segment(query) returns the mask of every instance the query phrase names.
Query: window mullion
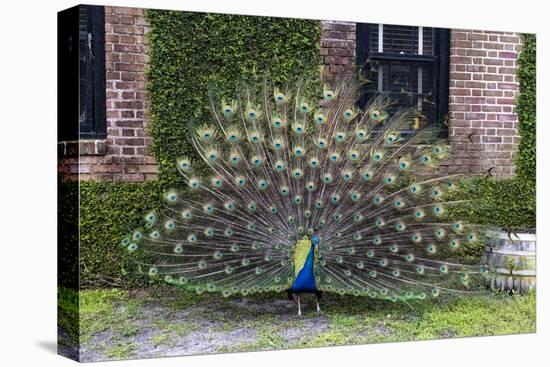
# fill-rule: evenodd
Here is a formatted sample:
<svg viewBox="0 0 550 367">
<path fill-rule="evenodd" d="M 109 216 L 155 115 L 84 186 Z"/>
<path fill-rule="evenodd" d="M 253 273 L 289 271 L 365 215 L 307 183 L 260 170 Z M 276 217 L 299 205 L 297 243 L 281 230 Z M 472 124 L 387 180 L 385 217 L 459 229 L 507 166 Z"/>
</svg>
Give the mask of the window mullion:
<svg viewBox="0 0 550 367">
<path fill-rule="evenodd" d="M 383 53 L 383 34 L 384 30 L 383 28 L 383 24 L 379 24 L 378 27 L 378 51 L 379 53 Z M 378 63 L 378 90 L 379 92 L 383 92 L 383 64 Z"/>
<path fill-rule="evenodd" d="M 418 94 L 417 101 L 417 107 L 420 112 L 422 109 L 422 91 L 423 77 L 423 73 L 422 64 L 418 62 L 417 66 L 418 70 L 417 83 L 418 84 L 417 89 Z M 418 55 L 423 55 L 423 27 L 421 26 L 419 27 L 418 28 Z"/>
</svg>

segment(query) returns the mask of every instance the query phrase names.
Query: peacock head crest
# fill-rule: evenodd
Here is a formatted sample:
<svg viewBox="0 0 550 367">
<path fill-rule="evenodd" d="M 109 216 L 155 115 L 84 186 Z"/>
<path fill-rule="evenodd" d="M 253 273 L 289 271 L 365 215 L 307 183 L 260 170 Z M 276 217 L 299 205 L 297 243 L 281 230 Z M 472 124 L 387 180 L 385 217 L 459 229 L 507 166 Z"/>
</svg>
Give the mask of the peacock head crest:
<svg viewBox="0 0 550 367">
<path fill-rule="evenodd" d="M 313 236 L 312 234 L 311 240 L 313 245 L 316 246 L 319 244 L 319 239 L 318 235 L 314 234 Z"/>
</svg>

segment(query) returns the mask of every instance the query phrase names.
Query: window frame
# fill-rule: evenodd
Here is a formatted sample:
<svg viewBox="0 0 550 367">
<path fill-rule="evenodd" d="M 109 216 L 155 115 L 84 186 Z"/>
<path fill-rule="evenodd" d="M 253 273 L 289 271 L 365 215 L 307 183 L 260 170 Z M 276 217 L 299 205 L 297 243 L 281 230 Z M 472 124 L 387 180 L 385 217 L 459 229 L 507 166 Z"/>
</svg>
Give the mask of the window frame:
<svg viewBox="0 0 550 367">
<path fill-rule="evenodd" d="M 449 102 L 449 92 L 450 30 L 443 28 L 431 28 L 434 30 L 433 39 L 433 55 L 427 55 L 405 54 L 385 52 L 370 52 L 370 37 L 371 35 L 370 26 L 378 23 L 356 23 L 356 64 L 361 67 L 372 61 L 399 61 L 415 63 L 424 63 L 432 65 L 432 102 L 436 104 L 434 121 L 430 121 L 431 125 L 437 123 L 441 125 L 442 131 L 442 136 L 448 136 L 448 127 L 446 123 L 448 118 Z M 360 104 L 364 105 L 367 102 L 363 96 Z M 390 24 L 383 24 L 383 26 L 393 26 Z M 365 73 L 366 69 L 361 71 Z M 413 26 L 417 28 L 420 26 Z"/>
<path fill-rule="evenodd" d="M 79 85 L 79 137 L 82 139 L 105 139 L 107 135 L 106 122 L 106 83 L 105 60 L 105 12 L 103 6 L 83 5 L 79 5 L 78 31 L 79 49 L 79 71 L 78 75 Z M 86 13 L 86 33 L 81 32 L 80 25 L 80 13 L 83 9 Z M 81 121 L 82 109 L 86 109 L 86 119 Z M 84 70 L 86 77 L 84 80 L 81 79 L 82 67 L 86 68 Z M 86 52 L 84 66 L 81 60 L 82 52 Z M 84 86 L 86 95 L 82 95 L 82 83 L 86 83 Z M 84 43 L 84 51 L 82 48 L 82 43 Z"/>
</svg>

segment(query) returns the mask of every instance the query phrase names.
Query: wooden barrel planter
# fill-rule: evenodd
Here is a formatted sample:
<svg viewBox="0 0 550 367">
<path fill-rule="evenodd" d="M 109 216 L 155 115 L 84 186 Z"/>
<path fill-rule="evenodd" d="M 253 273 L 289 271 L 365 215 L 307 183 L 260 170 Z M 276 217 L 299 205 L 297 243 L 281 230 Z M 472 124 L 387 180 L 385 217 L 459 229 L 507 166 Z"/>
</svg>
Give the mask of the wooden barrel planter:
<svg viewBox="0 0 550 367">
<path fill-rule="evenodd" d="M 516 291 L 522 293 L 530 289 L 534 289 L 536 285 L 536 235 L 532 233 L 509 233 L 505 231 L 495 230 L 487 231 L 487 246 L 482 260 L 489 270 L 489 284 L 492 289 L 499 289 L 505 291 Z"/>
</svg>

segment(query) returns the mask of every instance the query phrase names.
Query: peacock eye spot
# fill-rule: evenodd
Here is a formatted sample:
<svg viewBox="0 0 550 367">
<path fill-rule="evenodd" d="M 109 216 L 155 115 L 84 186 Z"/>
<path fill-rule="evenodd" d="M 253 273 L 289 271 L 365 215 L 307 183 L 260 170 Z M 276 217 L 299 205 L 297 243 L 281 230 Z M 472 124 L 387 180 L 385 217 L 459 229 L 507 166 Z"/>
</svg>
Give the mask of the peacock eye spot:
<svg viewBox="0 0 550 367">
<path fill-rule="evenodd" d="M 380 116 L 380 115 L 379 111 L 372 111 L 371 113 L 371 117 L 373 120 L 377 120 Z"/>
</svg>

